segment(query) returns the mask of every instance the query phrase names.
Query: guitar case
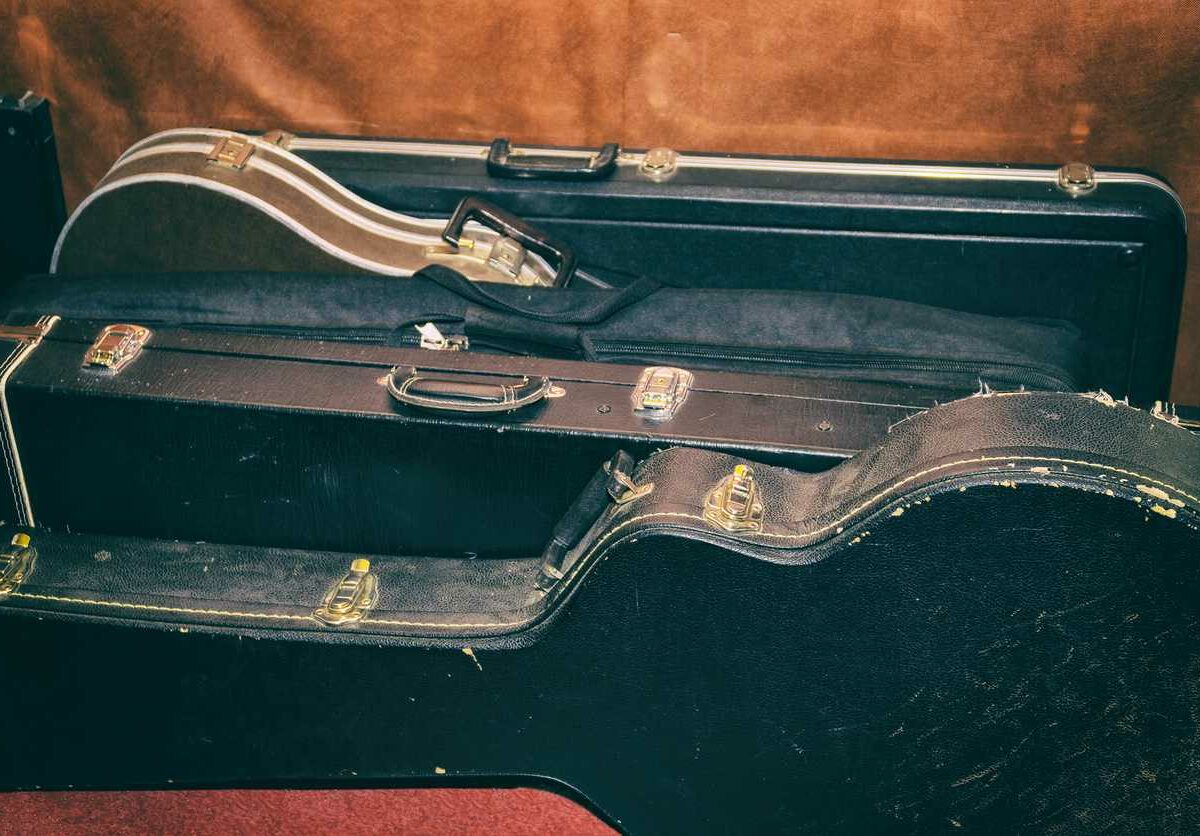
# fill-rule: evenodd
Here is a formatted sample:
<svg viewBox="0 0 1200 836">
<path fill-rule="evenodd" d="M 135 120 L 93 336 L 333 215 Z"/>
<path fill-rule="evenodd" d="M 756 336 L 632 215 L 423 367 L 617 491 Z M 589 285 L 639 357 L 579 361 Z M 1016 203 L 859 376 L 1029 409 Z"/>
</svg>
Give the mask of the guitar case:
<svg viewBox="0 0 1200 836">
<path fill-rule="evenodd" d="M 1140 173 L 953 168 L 943 177 L 850 166 L 841 208 L 801 187 L 841 188 L 828 164 L 676 162 L 675 171 L 646 173 L 653 156 L 601 152 L 563 181 L 565 151 L 524 163 L 502 147 L 484 148 L 541 202 L 597 231 L 604 212 L 617 238 L 577 251 L 558 232 L 468 196 L 442 223 L 401 211 L 341 170 L 342 184 L 300 153 L 308 140 L 187 130 L 156 136 L 126 153 L 62 231 L 50 276 L 30 276 L 3 295 L 0 434 L 8 483 L 0 538 L 0 614 L 8 653 L 0 655 L 0 707 L 8 718 L 0 789 L 539 784 L 575 797 L 625 832 L 798 832 L 1109 827 L 1184 832 L 1200 813 L 1194 757 L 1200 537 L 1200 438 L 1161 396 L 1173 341 L 1181 234 L 1172 193 Z M 717 251 L 741 253 L 772 223 L 791 241 L 872 239 L 859 225 L 877 223 L 883 250 L 847 251 L 847 271 L 825 280 L 785 259 L 758 284 Z M 621 237 L 661 228 L 674 201 L 681 236 L 712 234 L 708 249 L 682 248 L 676 278 L 631 275 Z M 940 266 L 938 253 L 1000 254 L 1015 239 L 1030 253 L 1031 275 L 1005 269 L 999 285 Z M 928 242 L 928 283 L 908 287 L 900 240 Z M 1095 272 L 1048 269 L 1065 251 L 1087 253 Z M 956 211 L 981 223 L 1012 215 L 983 238 L 950 222 Z M 891 215 L 849 213 L 869 194 L 904 208 Z M 430 148 L 427 161 L 458 170 L 458 158 Z M 746 230 L 721 238 L 737 205 Z"/>
<path fill-rule="evenodd" d="M 10 526 L 3 588 L 5 712 L 24 719 L 7 730 L 0 782 L 6 788 L 534 783 L 583 799 L 615 826 L 630 832 L 733 832 L 752 817 L 759 832 L 922 831 L 945 827 L 1071 829 L 1090 821 L 1121 829 L 1184 832 L 1200 813 L 1189 741 L 1199 732 L 1194 705 L 1200 571 L 1200 440 L 1164 412 L 1147 413 L 1098 394 L 986 393 L 930 409 L 893 427 L 881 442 L 834 467 L 813 474 L 696 447 L 673 447 L 641 460 L 618 485 L 598 466 L 598 489 L 582 492 L 544 553 L 502 558 L 371 555 L 119 537 Z M 121 473 L 96 486 L 97 500 L 120 501 Z M 469 525 L 476 508 L 463 508 L 456 524 Z"/>
</svg>

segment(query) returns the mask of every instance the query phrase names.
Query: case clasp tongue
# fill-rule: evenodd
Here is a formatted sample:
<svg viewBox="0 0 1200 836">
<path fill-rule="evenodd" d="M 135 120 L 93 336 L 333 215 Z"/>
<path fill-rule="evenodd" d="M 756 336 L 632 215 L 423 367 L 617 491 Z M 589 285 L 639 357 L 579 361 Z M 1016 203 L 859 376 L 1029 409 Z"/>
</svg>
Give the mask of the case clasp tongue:
<svg viewBox="0 0 1200 836">
<path fill-rule="evenodd" d="M 33 573 L 36 557 L 36 549 L 32 547 L 29 535 L 24 533 L 17 533 L 12 538 L 10 545 L 0 552 L 0 601 L 9 596 Z"/>
<path fill-rule="evenodd" d="M 319 607 L 313 613 L 314 619 L 331 626 L 340 626 L 361 621 L 377 603 L 379 595 L 377 578 L 370 572 L 370 561 L 360 557 L 352 562 L 349 572 L 330 588 Z"/>
<path fill-rule="evenodd" d="M 686 400 L 694 380 L 693 374 L 685 369 L 661 366 L 644 368 L 632 396 L 634 413 L 641 417 L 659 421 L 670 420 Z"/>
<path fill-rule="evenodd" d="M 118 372 L 135 359 L 151 336 L 151 330 L 143 326 L 132 324 L 113 324 L 105 327 L 85 355 L 83 366 L 88 367 L 98 367 L 114 373 Z"/>
<path fill-rule="evenodd" d="M 761 532 L 764 509 L 753 470 L 749 465 L 739 464 L 710 491 L 705 499 L 704 516 L 707 521 L 728 532 Z"/>
</svg>

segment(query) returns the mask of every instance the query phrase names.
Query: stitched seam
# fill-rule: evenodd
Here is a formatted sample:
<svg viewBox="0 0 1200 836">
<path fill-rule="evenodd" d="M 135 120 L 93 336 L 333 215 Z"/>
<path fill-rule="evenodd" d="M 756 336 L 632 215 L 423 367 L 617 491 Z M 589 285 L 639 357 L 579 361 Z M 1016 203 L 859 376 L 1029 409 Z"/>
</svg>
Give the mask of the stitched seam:
<svg viewBox="0 0 1200 836">
<path fill-rule="evenodd" d="M 458 628 L 493 628 L 519 626 L 527 623 L 528 619 L 506 622 L 468 623 L 437 623 L 373 618 L 368 615 L 361 623 L 368 623 L 395 626 Z"/>
<path fill-rule="evenodd" d="M 281 613 L 268 613 L 180 607 L 64 596 L 27 592 L 17 590 L 8 597 L 64 603 L 69 603 L 144 611 L 243 618 L 255 618 L 309 622 L 315 620 L 311 616 Z M 526 620 L 509 622 L 463 623 L 424 622 L 393 619 L 376 619 L 368 617 L 359 622 L 395 626 L 453 628 L 475 628 L 516 626 L 526 623 Z"/>
<path fill-rule="evenodd" d="M 1197 502 L 1195 497 L 1167 483 L 1132 471 L 1092 462 L 1051 457 L 1017 456 L 1004 456 L 958 460 L 933 467 L 912 475 L 890 486 L 837 520 L 808 533 L 800 534 L 772 533 L 758 533 L 759 537 L 799 540 L 812 538 L 843 523 L 906 484 L 924 475 L 964 464 L 998 461 L 1036 461 L 1078 465 L 1116 472 L 1161 485 Z M 311 616 L 303 615 L 230 611 L 210 609 L 175 607 L 52 595 L 19 591 L 15 591 L 9 597 L 16 598 L 88 605 L 134 610 L 243 618 L 256 618 L 297 621 L 312 621 Z M 359 622 L 390 626 L 441 628 L 495 628 L 519 626 L 527 623 L 527 619 L 507 622 L 471 623 L 425 622 L 390 619 L 377 619 L 368 617 Z M 706 522 L 702 516 L 681 512 L 658 512 L 636 516 L 623 522 L 606 533 L 589 551 L 585 560 L 594 556 L 601 547 L 620 531 L 640 521 L 651 519 L 678 518 Z"/>
<path fill-rule="evenodd" d="M 149 611 L 251 618 L 261 618 L 283 620 L 295 620 L 306 621 L 311 617 L 291 614 L 231 611 L 212 609 L 176 607 L 157 605 L 53 595 L 20 591 L 12 592 L 10 597 L 37 600 Z"/>
</svg>

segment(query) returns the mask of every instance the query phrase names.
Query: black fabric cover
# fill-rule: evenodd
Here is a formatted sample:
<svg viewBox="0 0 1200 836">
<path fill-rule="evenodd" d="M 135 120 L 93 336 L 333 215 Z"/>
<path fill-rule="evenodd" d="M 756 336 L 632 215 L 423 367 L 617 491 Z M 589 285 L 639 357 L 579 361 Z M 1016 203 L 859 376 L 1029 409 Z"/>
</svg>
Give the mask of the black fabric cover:
<svg viewBox="0 0 1200 836">
<path fill-rule="evenodd" d="M 412 341 L 415 323 L 437 322 L 445 334 L 467 334 L 475 349 L 634 362 L 666 362 L 677 359 L 681 365 L 962 388 L 988 384 L 1064 390 L 1088 387 L 1080 332 L 1068 323 L 995 318 L 893 300 L 843 294 L 795 291 L 663 288 L 611 300 L 622 292 L 582 288 L 552 289 L 489 285 L 486 294 L 466 298 L 454 289 L 421 276 L 406 278 L 268 273 L 72 276 L 29 276 L 0 295 L 9 323 L 26 323 L 48 312 L 75 319 L 130 320 L 149 325 L 218 326 L 310 334 L 330 338 Z"/>
</svg>

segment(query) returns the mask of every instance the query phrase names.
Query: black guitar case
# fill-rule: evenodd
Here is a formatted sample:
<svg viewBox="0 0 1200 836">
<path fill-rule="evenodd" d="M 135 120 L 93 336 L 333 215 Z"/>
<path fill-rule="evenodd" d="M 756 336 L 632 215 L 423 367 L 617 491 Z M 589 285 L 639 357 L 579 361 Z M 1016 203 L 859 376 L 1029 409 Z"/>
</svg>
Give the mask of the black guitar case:
<svg viewBox="0 0 1200 836">
<path fill-rule="evenodd" d="M 1200 813 L 1195 759 L 1200 520 L 1200 440 L 1165 411 L 1143 412 L 1099 394 L 984 393 L 924 412 L 891 428 L 883 441 L 836 467 L 812 475 L 702 449 L 671 448 L 643 460 L 623 483 L 581 495 L 556 533 L 576 532 L 542 554 L 501 560 L 371 556 L 170 542 L 10 528 L 3 601 L 7 651 L 0 659 L 0 708 L 7 718 L 0 785 L 8 788 L 535 783 L 584 798 L 613 824 L 633 832 L 799 832 L 975 829 L 1186 832 Z"/>
</svg>

